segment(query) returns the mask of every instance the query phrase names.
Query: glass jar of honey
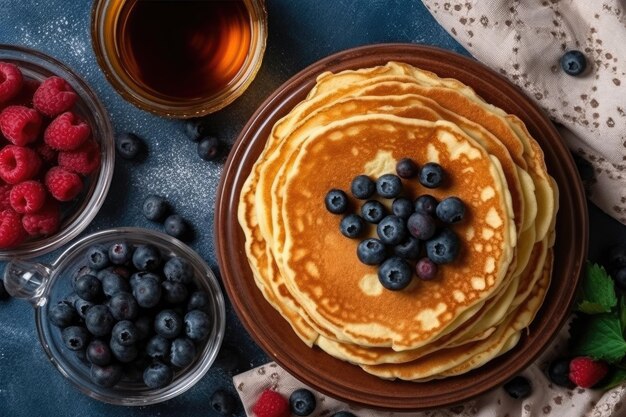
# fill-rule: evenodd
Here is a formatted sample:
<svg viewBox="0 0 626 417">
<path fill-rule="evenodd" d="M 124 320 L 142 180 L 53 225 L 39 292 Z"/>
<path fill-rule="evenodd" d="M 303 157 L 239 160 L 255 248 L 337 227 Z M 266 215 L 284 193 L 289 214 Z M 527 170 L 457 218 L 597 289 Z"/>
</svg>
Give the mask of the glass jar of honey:
<svg viewBox="0 0 626 417">
<path fill-rule="evenodd" d="M 252 81 L 260 67 L 266 44 L 267 32 L 267 14 L 263 0 L 96 0 L 93 5 L 91 26 L 93 46 L 97 59 L 107 78 L 124 98 L 140 108 L 164 116 L 176 118 L 198 117 L 218 110 L 229 104 L 243 93 Z"/>
</svg>

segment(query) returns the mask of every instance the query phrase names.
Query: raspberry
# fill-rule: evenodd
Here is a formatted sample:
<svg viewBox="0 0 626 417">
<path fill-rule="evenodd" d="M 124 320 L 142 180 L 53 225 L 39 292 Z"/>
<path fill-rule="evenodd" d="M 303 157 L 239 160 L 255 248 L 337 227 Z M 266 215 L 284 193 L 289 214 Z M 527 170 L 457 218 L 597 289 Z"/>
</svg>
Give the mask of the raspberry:
<svg viewBox="0 0 626 417">
<path fill-rule="evenodd" d="M 38 138 L 41 128 L 42 122 L 42 118 L 36 110 L 21 106 L 7 106 L 0 114 L 0 129 L 5 138 L 14 144 L 19 146 L 23 146 L 34 141 Z"/>
<path fill-rule="evenodd" d="M 39 171 L 41 165 L 41 161 L 37 154 L 31 149 L 23 147 L 11 145 L 6 145 L 0 152 L 0 178 L 9 184 L 16 184 L 34 178 Z"/>
<path fill-rule="evenodd" d="M 59 201 L 69 201 L 75 198 L 79 194 L 83 187 L 81 179 L 77 174 L 68 171 L 61 167 L 53 167 L 45 174 L 45 185 L 54 198 Z"/>
<path fill-rule="evenodd" d="M 63 79 L 57 76 L 53 76 L 43 81 L 35 92 L 33 98 L 33 102 L 35 109 L 47 116 L 54 117 L 72 108 L 78 97 L 70 85 Z"/>
<path fill-rule="evenodd" d="M 18 213 L 36 213 L 44 204 L 47 196 L 46 191 L 42 184 L 38 181 L 30 180 L 18 184 L 13 187 L 10 192 L 10 202 L 12 209 Z"/>
<path fill-rule="evenodd" d="M 0 62 L 0 103 L 8 101 L 17 95 L 22 87 L 23 77 L 21 72 L 18 67 L 13 64 L 2 62 Z"/>
<path fill-rule="evenodd" d="M 33 108 L 33 95 L 37 88 L 39 87 L 40 83 L 39 81 L 32 79 L 25 78 L 23 81 L 22 87 L 19 93 L 8 102 L 3 104 L 10 105 L 18 105 Z"/>
<path fill-rule="evenodd" d="M 290 409 L 288 401 L 279 393 L 269 389 L 265 389 L 253 407 L 252 410 L 257 417 L 290 417 Z"/>
<path fill-rule="evenodd" d="M 60 223 L 60 211 L 59 204 L 53 200 L 48 200 L 38 212 L 33 214 L 25 214 L 22 218 L 22 225 L 27 234 L 33 236 L 45 236 L 53 234 L 59 229 Z"/>
<path fill-rule="evenodd" d="M 570 363 L 569 379 L 578 386 L 584 388 L 591 388 L 604 378 L 607 374 L 609 369 L 608 365 L 604 362 L 600 361 L 596 361 L 588 357 L 576 357 Z"/>
<path fill-rule="evenodd" d="M 58 165 L 70 171 L 80 174 L 87 175 L 95 171 L 100 166 L 100 149 L 98 144 L 94 140 L 89 140 L 75 150 L 71 151 L 63 151 L 58 154 Z"/>
<path fill-rule="evenodd" d="M 53 149 L 44 142 L 40 142 L 35 146 L 35 150 L 42 160 L 44 162 L 50 165 L 56 165 L 58 155 L 57 151 Z"/>
<path fill-rule="evenodd" d="M 11 208 L 10 199 L 10 192 L 12 188 L 12 186 L 7 184 L 2 184 L 4 185 L 0 185 L 0 211 L 3 211 Z"/>
<path fill-rule="evenodd" d="M 0 248 L 7 249 L 18 245 L 24 239 L 24 233 L 19 214 L 10 209 L 0 212 Z"/>
<path fill-rule="evenodd" d="M 59 150 L 72 150 L 78 148 L 89 136 L 91 132 L 89 125 L 72 112 L 65 112 L 54 119 L 46 129 L 44 133 L 44 142 L 54 149 Z"/>
</svg>

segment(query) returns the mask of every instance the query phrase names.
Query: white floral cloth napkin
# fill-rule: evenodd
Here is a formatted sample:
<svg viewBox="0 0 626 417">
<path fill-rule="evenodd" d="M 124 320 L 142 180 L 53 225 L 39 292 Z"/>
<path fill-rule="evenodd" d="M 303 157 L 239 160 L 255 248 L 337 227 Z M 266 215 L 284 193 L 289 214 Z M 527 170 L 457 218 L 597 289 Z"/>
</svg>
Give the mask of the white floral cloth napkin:
<svg viewBox="0 0 626 417">
<path fill-rule="evenodd" d="M 528 94 L 556 122 L 561 125 L 559 129 L 571 150 L 591 163 L 596 176 L 586 184 L 589 198 L 607 213 L 626 225 L 626 1 L 622 0 L 422 0 L 438 22 L 477 59 L 505 76 Z M 583 75 L 572 77 L 561 70 L 559 61 L 564 52 L 577 49 L 586 55 L 588 69 Z"/>
</svg>

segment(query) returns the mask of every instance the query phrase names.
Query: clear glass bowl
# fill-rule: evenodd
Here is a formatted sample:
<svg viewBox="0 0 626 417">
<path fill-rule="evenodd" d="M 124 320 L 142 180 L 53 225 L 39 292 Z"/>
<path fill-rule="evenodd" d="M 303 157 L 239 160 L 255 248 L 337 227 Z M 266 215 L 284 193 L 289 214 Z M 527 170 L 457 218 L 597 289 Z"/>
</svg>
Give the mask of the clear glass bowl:
<svg viewBox="0 0 626 417">
<path fill-rule="evenodd" d="M 71 245 L 50 265 L 45 265 L 16 260 L 9 262 L 6 267 L 4 277 L 6 289 L 12 296 L 30 301 L 35 308 L 35 319 L 40 342 L 46 354 L 55 367 L 83 393 L 98 400 L 111 404 L 133 406 L 141 406 L 163 402 L 181 394 L 189 389 L 203 377 L 212 365 L 219 351 L 225 331 L 225 304 L 223 295 L 215 275 L 201 257 L 185 244 L 170 236 L 159 232 L 137 228 L 118 228 L 97 232 L 82 238 Z M 210 315 L 213 320 L 210 336 L 192 364 L 176 373 L 171 384 L 161 389 L 151 389 L 140 383 L 134 383 L 123 380 L 112 388 L 104 388 L 93 383 L 89 376 L 89 366 L 63 345 L 60 329 L 50 324 L 48 317 L 48 308 L 60 301 L 72 291 L 71 276 L 85 265 L 84 254 L 91 245 L 112 243 L 123 239 L 132 244 L 151 244 L 157 247 L 164 256 L 179 256 L 189 260 L 193 267 L 197 285 L 209 294 L 212 302 Z"/>
<path fill-rule="evenodd" d="M 91 127 L 93 138 L 100 144 L 101 152 L 101 165 L 98 171 L 89 176 L 84 189 L 74 204 L 63 212 L 65 216 L 58 232 L 48 237 L 37 239 L 30 239 L 15 248 L 0 250 L 0 260 L 6 260 L 12 258 L 30 258 L 40 256 L 61 247 L 75 237 L 86 228 L 96 215 L 105 200 L 113 175 L 115 154 L 114 133 L 106 110 L 93 91 L 84 80 L 64 64 L 49 56 L 38 51 L 18 46 L 0 44 L 0 61 L 15 63 L 20 69 L 25 77 L 41 81 L 49 76 L 56 75 L 66 80 L 80 97 L 76 105 L 77 112 L 88 121 Z"/>
<path fill-rule="evenodd" d="M 210 96 L 191 99 L 176 99 L 157 95 L 135 81 L 125 68 L 120 56 L 117 35 L 118 27 L 124 23 L 123 11 L 128 4 L 138 0 L 96 0 L 93 4 L 91 20 L 91 30 L 92 46 L 99 64 L 106 77 L 122 97 L 141 109 L 166 117 L 179 118 L 199 117 L 219 110 L 231 103 L 243 93 L 254 79 L 261 65 L 266 46 L 268 30 L 267 23 L 267 13 L 264 0 L 243 0 L 249 14 L 251 34 L 250 45 L 244 62 L 237 74 L 218 92 Z"/>
</svg>

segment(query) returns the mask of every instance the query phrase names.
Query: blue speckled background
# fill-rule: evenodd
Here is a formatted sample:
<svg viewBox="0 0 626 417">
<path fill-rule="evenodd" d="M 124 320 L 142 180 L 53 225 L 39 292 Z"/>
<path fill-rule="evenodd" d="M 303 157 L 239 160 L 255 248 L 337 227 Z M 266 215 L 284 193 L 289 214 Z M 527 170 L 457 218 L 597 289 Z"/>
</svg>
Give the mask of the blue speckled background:
<svg viewBox="0 0 626 417">
<path fill-rule="evenodd" d="M 84 233 L 116 226 L 130 225 L 151 228 L 159 227 L 144 220 L 140 213 L 140 202 L 149 193 L 163 194 L 173 202 L 176 210 L 195 226 L 197 237 L 191 245 L 218 273 L 213 244 L 213 209 L 222 163 L 207 163 L 197 157 L 195 144 L 185 138 L 182 122 L 163 119 L 137 109 L 123 100 L 106 81 L 96 62 L 91 48 L 89 26 L 91 2 L 86 0 L 0 0 L 0 43 L 20 44 L 41 50 L 68 64 L 94 88 L 108 110 L 116 131 L 132 131 L 143 137 L 149 145 L 149 156 L 143 163 L 133 163 L 118 158 L 113 183 L 107 199 L 95 221 Z M 268 0 L 269 26 L 268 46 L 261 71 L 246 93 L 226 109 L 210 116 L 215 132 L 231 145 L 253 110 L 279 85 L 307 65 L 329 54 L 350 47 L 377 42 L 408 42 L 430 44 L 464 53 L 463 49 L 433 19 L 419 0 Z M 230 374 L 222 369 L 212 369 L 204 379 L 184 395 L 163 404 L 148 407 L 130 408 L 106 405 L 82 395 L 62 377 L 46 359 L 36 336 L 32 309 L 28 303 L 13 300 L 0 304 L 0 417 L 49 416 L 153 416 L 170 415 L 207 416 L 216 415 L 207 404 L 214 389 L 225 387 L 233 391 Z M 225 344 L 236 346 L 245 357 L 241 371 L 265 362 L 268 358 L 250 339 L 229 306 Z M 592 208 L 592 238 L 609 244 L 624 236 L 624 228 Z M 53 259 L 53 253 L 42 260 Z"/>
</svg>

